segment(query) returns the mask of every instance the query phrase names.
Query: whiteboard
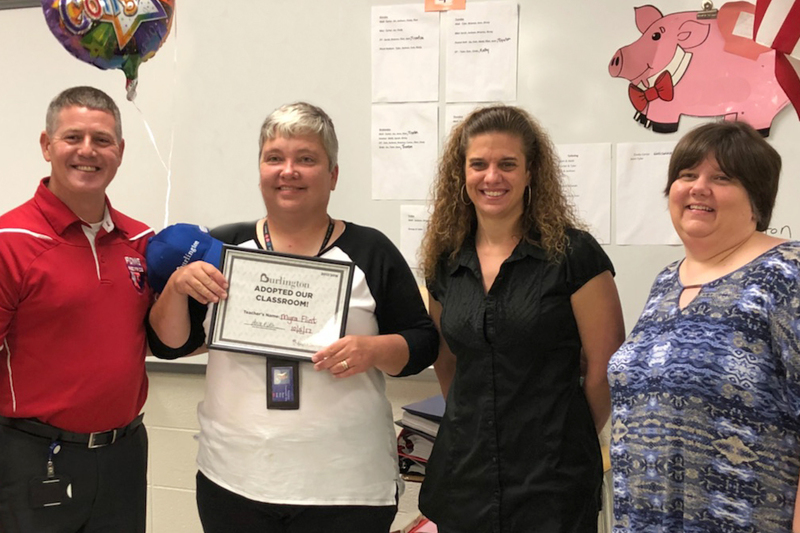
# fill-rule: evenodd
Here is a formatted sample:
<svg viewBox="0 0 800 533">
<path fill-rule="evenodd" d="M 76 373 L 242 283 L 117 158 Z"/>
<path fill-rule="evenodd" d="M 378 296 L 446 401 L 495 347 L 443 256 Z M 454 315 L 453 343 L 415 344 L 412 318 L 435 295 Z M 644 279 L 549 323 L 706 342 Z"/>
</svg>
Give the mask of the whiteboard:
<svg viewBox="0 0 800 533">
<path fill-rule="evenodd" d="M 235 0 L 178 0 L 175 29 L 165 45 L 154 58 L 141 66 L 137 104 L 142 114 L 125 99 L 124 78 L 120 71 L 101 71 L 72 58 L 49 32 L 39 8 L 0 11 L 0 210 L 4 212 L 33 196 L 38 180 L 49 173 L 38 146 L 47 104 L 62 88 L 87 83 L 107 91 L 121 107 L 126 148 L 122 165 L 108 192 L 113 206 L 160 229 L 164 225 L 167 176 L 144 125 L 149 124 L 164 159 L 169 158 L 172 137 L 169 222 L 195 222 L 209 226 L 263 217 L 263 206 L 258 188 L 258 138 L 260 123 L 273 108 L 290 101 L 307 100 L 324 108 L 334 120 L 340 141 L 340 179 L 329 209 L 333 216 L 380 229 L 399 246 L 401 201 L 371 201 L 371 158 L 370 147 L 371 85 L 370 6 L 409 2 L 353 0 Z M 519 0 L 519 65 L 517 102 L 540 120 L 556 143 L 620 143 L 676 140 L 700 119 L 683 118 L 678 134 L 658 135 L 634 122 L 625 80 L 610 78 L 606 67 L 616 49 L 638 38 L 633 9 L 640 1 L 566 2 Z M 627 330 L 635 324 L 655 275 L 663 266 L 683 255 L 680 246 L 620 246 L 613 244 L 604 247 L 615 265 Z M 772 226 L 789 228 L 800 237 L 800 211 L 795 206 L 800 193 L 800 122 L 791 108 L 785 108 L 773 123 L 771 142 L 784 157 L 783 179 Z M 663 0 L 654 3 L 666 12 L 700 9 L 701 1 Z M 440 73 L 440 132 L 444 132 L 443 68 Z M 624 214 L 612 211 L 612 224 L 624 222 Z"/>
</svg>

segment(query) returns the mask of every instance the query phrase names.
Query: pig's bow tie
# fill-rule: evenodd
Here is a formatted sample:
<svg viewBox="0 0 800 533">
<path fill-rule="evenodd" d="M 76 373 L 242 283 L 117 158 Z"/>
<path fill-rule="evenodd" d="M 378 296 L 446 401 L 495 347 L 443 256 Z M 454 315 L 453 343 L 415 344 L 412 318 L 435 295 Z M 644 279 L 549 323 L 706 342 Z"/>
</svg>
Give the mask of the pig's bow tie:
<svg viewBox="0 0 800 533">
<path fill-rule="evenodd" d="M 671 101 L 674 96 L 674 91 L 672 77 L 668 71 L 664 71 L 656 80 L 653 86 L 645 90 L 643 90 L 632 84 L 629 85 L 629 99 L 637 111 L 642 112 L 645 110 L 649 102 L 657 99 L 661 99 L 667 101 Z"/>
</svg>

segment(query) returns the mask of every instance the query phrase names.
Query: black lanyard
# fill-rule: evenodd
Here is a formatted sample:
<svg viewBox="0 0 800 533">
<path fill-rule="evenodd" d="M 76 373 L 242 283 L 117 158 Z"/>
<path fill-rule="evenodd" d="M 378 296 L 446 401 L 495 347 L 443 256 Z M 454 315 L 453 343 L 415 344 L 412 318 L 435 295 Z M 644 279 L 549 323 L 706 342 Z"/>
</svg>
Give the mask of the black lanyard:
<svg viewBox="0 0 800 533">
<path fill-rule="evenodd" d="M 327 230 L 324 238 L 318 253 L 316 254 L 318 255 L 325 249 L 328 244 L 333 232 L 334 228 L 334 222 L 329 215 L 329 222 Z M 267 219 L 264 219 L 263 233 L 266 249 L 269 251 L 274 251 L 274 248 L 271 239 L 268 227 Z"/>
</svg>

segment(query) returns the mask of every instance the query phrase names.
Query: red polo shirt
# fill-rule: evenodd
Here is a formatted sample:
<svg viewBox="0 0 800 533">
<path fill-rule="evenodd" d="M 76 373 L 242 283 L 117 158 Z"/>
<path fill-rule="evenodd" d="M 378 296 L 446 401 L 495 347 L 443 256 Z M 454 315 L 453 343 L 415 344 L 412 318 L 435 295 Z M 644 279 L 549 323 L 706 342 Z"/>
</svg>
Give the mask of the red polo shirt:
<svg viewBox="0 0 800 533">
<path fill-rule="evenodd" d="M 151 228 L 118 212 L 107 203 L 111 222 L 103 225 L 97 234 L 94 252 L 83 230 L 81 220 L 47 188 L 45 178 L 39 186 L 34 198 L 0 217 L 0 415 L 16 418 L 32 418 L 74 432 L 100 431 L 127 425 L 140 411 L 148 394 L 144 361 L 146 346 L 144 323 L 153 295 L 146 281 L 144 252 Z"/>
</svg>

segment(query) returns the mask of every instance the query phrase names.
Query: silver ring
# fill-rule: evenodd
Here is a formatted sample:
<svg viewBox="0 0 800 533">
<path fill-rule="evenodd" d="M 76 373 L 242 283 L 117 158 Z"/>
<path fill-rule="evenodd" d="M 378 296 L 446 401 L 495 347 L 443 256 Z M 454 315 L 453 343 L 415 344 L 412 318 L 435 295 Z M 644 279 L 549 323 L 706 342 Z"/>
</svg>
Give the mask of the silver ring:
<svg viewBox="0 0 800 533">
<path fill-rule="evenodd" d="M 343 366 L 344 370 L 345 371 L 347 371 L 349 369 L 349 365 L 346 360 L 343 360 L 339 363 Z"/>
</svg>

